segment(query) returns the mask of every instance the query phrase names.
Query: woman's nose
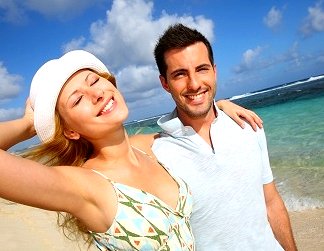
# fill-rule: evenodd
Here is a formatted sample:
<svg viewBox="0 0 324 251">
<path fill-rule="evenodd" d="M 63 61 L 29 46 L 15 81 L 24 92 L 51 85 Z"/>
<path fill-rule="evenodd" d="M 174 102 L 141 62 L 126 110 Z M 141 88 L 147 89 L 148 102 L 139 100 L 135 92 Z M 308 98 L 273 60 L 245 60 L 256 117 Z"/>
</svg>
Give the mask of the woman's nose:
<svg viewBox="0 0 324 251">
<path fill-rule="evenodd" d="M 93 103 L 97 103 L 99 101 L 103 99 L 104 95 L 104 91 L 102 89 L 93 87 L 89 87 L 87 90 L 87 92 L 91 99 Z"/>
</svg>

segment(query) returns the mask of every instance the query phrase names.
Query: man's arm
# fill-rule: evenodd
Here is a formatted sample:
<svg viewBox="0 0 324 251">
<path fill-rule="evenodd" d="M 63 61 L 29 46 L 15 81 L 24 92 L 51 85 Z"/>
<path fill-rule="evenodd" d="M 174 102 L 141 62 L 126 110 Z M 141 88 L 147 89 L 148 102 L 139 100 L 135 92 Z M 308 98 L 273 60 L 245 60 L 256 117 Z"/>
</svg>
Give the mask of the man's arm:
<svg viewBox="0 0 324 251">
<path fill-rule="evenodd" d="M 25 113 L 23 117 L 15 120 L 10 121 L 0 122 L 0 149 L 6 150 L 8 149 L 12 146 L 18 143 L 33 137 L 36 134 L 35 131 L 33 123 L 33 111 L 30 105 L 30 103 L 28 99 L 26 102 Z"/>
<path fill-rule="evenodd" d="M 273 232 L 275 236 L 278 241 L 286 251 L 296 251 L 297 249 L 293 235 L 288 213 L 283 201 L 276 188 L 274 182 L 269 183 L 263 186 L 264 190 L 265 199 L 267 210 L 268 219 L 271 226 Z"/>
</svg>

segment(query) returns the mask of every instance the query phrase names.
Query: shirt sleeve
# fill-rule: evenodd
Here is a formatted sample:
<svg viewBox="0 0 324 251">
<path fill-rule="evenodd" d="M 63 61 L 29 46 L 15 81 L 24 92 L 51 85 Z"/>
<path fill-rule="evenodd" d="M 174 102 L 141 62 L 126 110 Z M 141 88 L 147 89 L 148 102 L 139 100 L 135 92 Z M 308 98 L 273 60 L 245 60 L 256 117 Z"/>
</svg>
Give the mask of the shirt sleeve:
<svg viewBox="0 0 324 251">
<path fill-rule="evenodd" d="M 263 167 L 262 174 L 263 184 L 267 184 L 272 182 L 273 180 L 273 176 L 270 164 L 268 151 L 266 138 L 265 133 L 263 129 L 258 129 L 258 139 L 261 151 L 262 159 L 262 169 Z"/>
</svg>

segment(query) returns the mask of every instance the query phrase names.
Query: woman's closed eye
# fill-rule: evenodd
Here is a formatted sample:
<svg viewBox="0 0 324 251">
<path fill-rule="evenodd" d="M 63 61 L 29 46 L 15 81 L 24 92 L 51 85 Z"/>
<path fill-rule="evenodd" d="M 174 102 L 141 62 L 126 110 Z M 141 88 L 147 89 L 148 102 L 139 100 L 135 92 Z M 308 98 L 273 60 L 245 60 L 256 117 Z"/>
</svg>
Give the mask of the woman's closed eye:
<svg viewBox="0 0 324 251">
<path fill-rule="evenodd" d="M 79 95 L 73 103 L 73 107 L 77 106 L 81 101 L 83 97 L 83 95 L 80 95 L 80 97 Z"/>
<path fill-rule="evenodd" d="M 93 72 L 92 72 L 88 74 L 85 80 L 86 84 L 86 85 L 90 86 L 90 87 L 94 85 L 99 81 L 100 77 L 100 76 Z"/>
<path fill-rule="evenodd" d="M 97 84 L 99 80 L 99 76 L 98 78 L 94 79 L 95 80 L 91 82 L 90 86 L 92 86 L 96 84 L 96 82 Z"/>
</svg>

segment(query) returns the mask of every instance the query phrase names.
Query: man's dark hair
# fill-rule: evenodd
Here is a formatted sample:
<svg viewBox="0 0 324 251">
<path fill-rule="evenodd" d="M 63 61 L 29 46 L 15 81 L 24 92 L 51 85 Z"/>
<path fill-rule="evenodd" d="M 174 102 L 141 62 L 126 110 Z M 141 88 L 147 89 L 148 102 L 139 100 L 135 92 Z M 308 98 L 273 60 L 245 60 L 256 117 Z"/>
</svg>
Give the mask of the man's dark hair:
<svg viewBox="0 0 324 251">
<path fill-rule="evenodd" d="M 210 43 L 205 36 L 195 29 L 192 29 L 183 25 L 179 23 L 169 26 L 168 28 L 162 35 L 159 39 L 155 47 L 154 52 L 154 57 L 160 73 L 164 77 L 166 77 L 167 66 L 164 59 L 164 54 L 168 51 L 172 49 L 180 49 L 191 45 L 198 42 L 203 42 L 207 48 L 208 52 L 209 59 L 212 65 L 214 64 L 213 52 Z"/>
</svg>

